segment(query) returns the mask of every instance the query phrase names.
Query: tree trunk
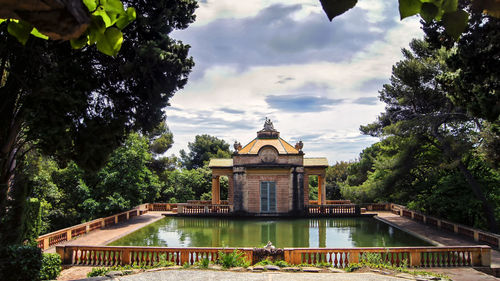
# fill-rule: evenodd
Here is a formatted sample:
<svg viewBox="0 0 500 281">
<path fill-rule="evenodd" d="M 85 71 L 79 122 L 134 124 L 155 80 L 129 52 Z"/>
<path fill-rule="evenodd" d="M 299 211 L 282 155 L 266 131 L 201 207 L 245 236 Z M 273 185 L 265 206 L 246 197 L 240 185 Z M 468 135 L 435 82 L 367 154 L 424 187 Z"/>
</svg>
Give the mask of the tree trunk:
<svg viewBox="0 0 500 281">
<path fill-rule="evenodd" d="M 7 134 L 4 139 L 0 139 L 0 207 L 0 215 L 4 216 L 7 206 L 7 201 L 12 182 L 12 180 L 16 163 L 15 161 L 16 153 L 16 141 L 20 132 L 21 126 L 21 121 L 15 121 L 9 129 Z"/>
<path fill-rule="evenodd" d="M 463 163 L 461 160 L 458 165 L 459 170 L 464 176 L 469 185 L 477 199 L 479 199 L 482 203 L 483 211 L 486 217 L 489 226 L 489 230 L 494 233 L 498 233 L 499 231 L 498 224 L 496 220 L 495 215 L 494 209 L 490 202 L 488 201 L 483 192 L 480 184 L 479 184 L 471 173 Z"/>
</svg>

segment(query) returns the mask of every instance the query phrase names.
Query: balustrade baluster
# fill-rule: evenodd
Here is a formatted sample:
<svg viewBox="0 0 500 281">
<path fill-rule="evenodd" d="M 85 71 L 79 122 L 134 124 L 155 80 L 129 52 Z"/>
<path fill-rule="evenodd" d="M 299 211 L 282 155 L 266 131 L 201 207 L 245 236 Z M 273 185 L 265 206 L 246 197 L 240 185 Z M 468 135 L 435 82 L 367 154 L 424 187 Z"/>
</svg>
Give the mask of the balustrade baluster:
<svg viewBox="0 0 500 281">
<path fill-rule="evenodd" d="M 333 267 L 339 267 L 338 265 L 338 261 L 337 252 L 332 253 L 334 254 L 334 260 Z"/>
<path fill-rule="evenodd" d="M 469 266 L 472 265 L 471 262 L 471 255 L 470 251 L 465 252 L 467 253 L 467 264 L 465 265 Z"/>
</svg>

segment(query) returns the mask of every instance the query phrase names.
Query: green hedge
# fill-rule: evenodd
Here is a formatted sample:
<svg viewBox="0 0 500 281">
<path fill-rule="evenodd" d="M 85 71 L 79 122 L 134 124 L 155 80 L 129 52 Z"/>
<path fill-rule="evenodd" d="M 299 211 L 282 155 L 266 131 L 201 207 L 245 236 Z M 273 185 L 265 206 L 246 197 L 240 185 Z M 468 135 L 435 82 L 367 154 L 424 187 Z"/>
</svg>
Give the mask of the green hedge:
<svg viewBox="0 0 500 281">
<path fill-rule="evenodd" d="M 42 263 L 42 253 L 40 249 L 34 246 L 24 245 L 14 245 L 6 247 L 0 248 L 0 280 L 5 281 L 12 281 L 39 280 L 39 276 Z"/>
<path fill-rule="evenodd" d="M 62 269 L 61 264 L 61 259 L 59 255 L 54 253 L 44 253 L 42 259 L 42 264 L 40 272 L 40 279 L 43 280 L 49 280 L 56 279 L 58 275 L 59 275 Z"/>
</svg>

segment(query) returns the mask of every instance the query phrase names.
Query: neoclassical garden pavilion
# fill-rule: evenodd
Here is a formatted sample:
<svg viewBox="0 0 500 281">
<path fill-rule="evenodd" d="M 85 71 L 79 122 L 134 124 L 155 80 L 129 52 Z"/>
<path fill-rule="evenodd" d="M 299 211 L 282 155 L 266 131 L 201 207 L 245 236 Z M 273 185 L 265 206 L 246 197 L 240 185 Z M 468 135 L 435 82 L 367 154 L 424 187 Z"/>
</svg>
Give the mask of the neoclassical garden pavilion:
<svg viewBox="0 0 500 281">
<path fill-rule="evenodd" d="M 228 202 L 233 208 L 233 213 L 262 214 L 300 214 L 304 213 L 309 202 L 309 176 L 318 176 L 318 205 L 324 205 L 326 200 L 325 179 L 325 173 L 328 163 L 326 157 L 316 158 L 308 158 L 304 157 L 302 140 L 293 146 L 281 138 L 279 133 L 274 127 L 270 120 L 266 119 L 263 129 L 257 132 L 257 137 L 243 147 L 238 142 L 234 144 L 235 151 L 231 159 L 211 159 L 209 165 L 212 170 L 212 204 L 220 204 L 220 176 L 227 176 L 229 184 L 228 197 Z"/>
</svg>

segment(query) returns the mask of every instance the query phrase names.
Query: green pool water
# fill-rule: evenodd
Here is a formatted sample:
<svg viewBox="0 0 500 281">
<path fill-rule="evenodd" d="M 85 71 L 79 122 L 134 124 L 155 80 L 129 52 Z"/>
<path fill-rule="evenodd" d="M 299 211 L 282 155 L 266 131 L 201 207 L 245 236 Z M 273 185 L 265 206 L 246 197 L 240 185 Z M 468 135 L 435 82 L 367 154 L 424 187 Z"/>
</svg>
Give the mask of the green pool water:
<svg viewBox="0 0 500 281">
<path fill-rule="evenodd" d="M 110 244 L 116 246 L 157 246 L 180 247 L 263 247 L 269 240 L 276 246 L 281 248 L 288 247 L 330 247 L 335 248 L 346 247 L 373 247 L 422 246 L 433 246 L 427 242 L 398 229 L 372 218 L 333 218 L 299 219 L 237 219 L 215 218 L 171 217 L 167 217 L 144 227 Z"/>
</svg>

